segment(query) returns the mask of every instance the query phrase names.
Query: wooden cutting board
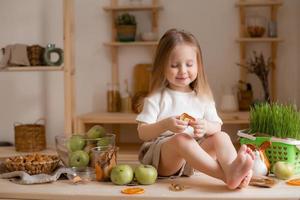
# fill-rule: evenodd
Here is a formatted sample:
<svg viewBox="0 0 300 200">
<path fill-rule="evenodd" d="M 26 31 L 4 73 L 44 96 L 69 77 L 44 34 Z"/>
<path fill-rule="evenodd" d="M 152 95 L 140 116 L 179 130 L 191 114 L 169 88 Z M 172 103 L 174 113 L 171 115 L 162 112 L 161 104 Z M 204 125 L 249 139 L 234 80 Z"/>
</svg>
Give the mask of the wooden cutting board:
<svg viewBox="0 0 300 200">
<path fill-rule="evenodd" d="M 139 92 L 148 92 L 149 90 L 151 75 L 152 68 L 152 64 L 137 64 L 134 68 L 134 73 L 133 78 L 134 78 L 133 82 L 134 86 L 133 88 L 134 90 L 134 94 L 138 93 Z"/>
</svg>

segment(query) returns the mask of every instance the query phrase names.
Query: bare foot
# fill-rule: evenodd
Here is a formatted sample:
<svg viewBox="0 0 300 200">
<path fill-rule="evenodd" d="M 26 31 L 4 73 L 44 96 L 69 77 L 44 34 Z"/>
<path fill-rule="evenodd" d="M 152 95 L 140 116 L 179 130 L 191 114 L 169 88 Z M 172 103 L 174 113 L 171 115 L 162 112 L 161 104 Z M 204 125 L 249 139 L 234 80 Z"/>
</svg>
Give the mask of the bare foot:
<svg viewBox="0 0 300 200">
<path fill-rule="evenodd" d="M 247 187 L 249 184 L 252 177 L 253 173 L 252 169 L 251 169 L 244 179 L 242 181 L 238 187 L 239 188 L 241 189 Z"/>
<path fill-rule="evenodd" d="M 248 149 L 246 145 L 242 145 L 238 152 L 236 159 L 233 161 L 229 167 L 229 170 L 226 174 L 226 179 L 227 187 L 230 189 L 236 189 L 242 182 L 245 179 L 247 175 L 251 175 L 249 173 L 253 165 L 253 154 L 251 150 Z M 249 182 L 246 178 L 245 183 L 248 182 L 249 185 Z"/>
</svg>

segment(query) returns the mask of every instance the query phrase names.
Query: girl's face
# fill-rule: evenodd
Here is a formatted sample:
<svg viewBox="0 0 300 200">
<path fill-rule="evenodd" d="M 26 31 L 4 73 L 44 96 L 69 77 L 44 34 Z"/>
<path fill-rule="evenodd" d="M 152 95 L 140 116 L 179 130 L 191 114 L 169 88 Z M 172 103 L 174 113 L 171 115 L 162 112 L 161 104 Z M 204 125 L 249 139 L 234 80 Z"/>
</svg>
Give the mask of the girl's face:
<svg viewBox="0 0 300 200">
<path fill-rule="evenodd" d="M 171 52 L 169 61 L 167 64 L 165 72 L 165 76 L 169 84 L 169 87 L 174 90 L 185 92 L 187 92 L 191 91 L 190 84 L 191 83 L 197 78 L 198 69 L 197 54 L 196 48 L 192 46 L 185 44 L 180 44 L 182 45 L 177 45 Z"/>
</svg>

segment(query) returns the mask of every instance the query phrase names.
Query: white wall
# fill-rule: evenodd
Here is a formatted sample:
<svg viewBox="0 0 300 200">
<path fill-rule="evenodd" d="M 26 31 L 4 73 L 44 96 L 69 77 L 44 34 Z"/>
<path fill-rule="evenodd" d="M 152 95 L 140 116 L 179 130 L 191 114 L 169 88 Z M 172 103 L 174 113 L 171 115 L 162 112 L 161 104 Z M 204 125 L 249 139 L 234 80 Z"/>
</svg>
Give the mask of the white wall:
<svg viewBox="0 0 300 200">
<path fill-rule="evenodd" d="M 199 39 L 202 49 L 207 73 L 218 104 L 225 85 L 232 86 L 239 80 L 238 68 L 235 63 L 239 60 L 239 52 L 238 45 L 234 39 L 238 37 L 239 25 L 238 9 L 234 6 L 235 0 L 161 0 L 163 9 L 160 13 L 160 36 L 169 28 L 175 27 L 185 29 L 193 33 Z M 109 0 L 76 0 L 75 16 L 76 75 L 76 92 L 77 114 L 95 111 L 106 111 L 106 84 L 110 82 L 111 70 L 109 49 L 105 47 L 102 43 L 110 40 L 110 19 L 109 14 L 103 11 L 102 7 L 109 4 Z M 43 116 L 47 116 L 47 138 L 49 145 L 54 143 L 54 136 L 63 132 L 63 74 L 59 72 L 1 72 L 0 77 L 0 90 L 1 94 L 0 115 L 0 141 L 14 141 L 14 133 L 13 126 L 14 122 L 30 123 Z M 14 43 L 39 44 L 44 45 L 52 41 L 62 48 L 62 0 L 0 0 L 0 47 Z M 283 102 L 296 102 L 300 108 L 300 88 L 299 84 L 300 64 L 299 52 L 300 48 L 300 25 L 298 8 L 300 7 L 300 0 L 285 0 L 283 6 L 279 10 L 279 34 L 284 38 L 284 42 L 279 45 L 278 54 L 278 99 Z M 120 81 L 131 77 L 133 66 L 141 62 L 151 62 L 150 49 L 143 47 L 125 47 L 119 49 L 120 75 Z M 136 13 L 140 31 L 150 31 L 150 15 L 146 13 Z"/>
</svg>

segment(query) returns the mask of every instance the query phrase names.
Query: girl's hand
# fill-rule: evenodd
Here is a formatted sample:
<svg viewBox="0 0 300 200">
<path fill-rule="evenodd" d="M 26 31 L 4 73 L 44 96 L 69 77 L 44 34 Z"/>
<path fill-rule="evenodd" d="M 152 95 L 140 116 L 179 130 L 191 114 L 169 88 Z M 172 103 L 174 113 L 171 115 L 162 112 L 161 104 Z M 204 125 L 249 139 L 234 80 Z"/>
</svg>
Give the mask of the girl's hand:
<svg viewBox="0 0 300 200">
<path fill-rule="evenodd" d="M 189 125 L 193 127 L 194 131 L 194 134 L 195 136 L 200 138 L 204 136 L 207 132 L 207 121 L 204 119 L 198 119 L 195 121 L 191 121 L 190 120 Z"/>
<path fill-rule="evenodd" d="M 187 128 L 188 124 L 188 122 L 180 120 L 179 117 L 181 116 L 174 116 L 176 117 L 171 117 L 167 118 L 164 120 L 164 124 L 166 129 L 171 131 L 175 133 L 183 133 L 186 128 Z"/>
</svg>

